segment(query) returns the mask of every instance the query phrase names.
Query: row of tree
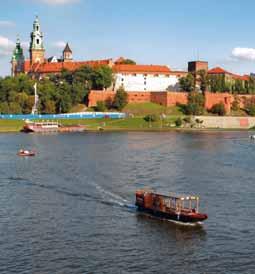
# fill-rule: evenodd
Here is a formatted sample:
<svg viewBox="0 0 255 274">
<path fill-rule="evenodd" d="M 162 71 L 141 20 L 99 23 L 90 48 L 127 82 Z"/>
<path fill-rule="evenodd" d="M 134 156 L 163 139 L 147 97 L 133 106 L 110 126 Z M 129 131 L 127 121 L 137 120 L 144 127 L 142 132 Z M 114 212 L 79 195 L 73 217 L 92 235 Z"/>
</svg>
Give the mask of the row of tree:
<svg viewBox="0 0 255 274">
<path fill-rule="evenodd" d="M 92 89 L 100 90 L 108 88 L 112 85 L 113 77 L 112 70 L 107 66 L 102 66 L 97 68 L 93 68 L 86 66 L 84 66 L 73 72 L 63 70 L 59 75 L 49 75 L 38 82 L 39 108 L 39 113 L 65 113 L 70 111 L 71 107 L 81 103 L 86 103 L 88 93 Z M 34 103 L 34 88 L 35 80 L 32 79 L 27 75 L 22 74 L 15 77 L 10 77 L 0 78 L 0 113 L 20 114 L 21 113 L 26 114 L 31 113 L 32 107 Z"/>
<path fill-rule="evenodd" d="M 197 91 L 197 85 L 202 92 L 208 91 L 213 92 L 226 92 L 242 94 L 255 94 L 255 77 L 250 76 L 248 80 L 243 80 L 239 79 L 229 78 L 225 75 L 209 75 L 205 70 L 201 70 L 194 74 L 190 73 L 185 77 L 180 78 L 179 82 L 179 86 L 181 90 L 188 92 Z"/>
</svg>

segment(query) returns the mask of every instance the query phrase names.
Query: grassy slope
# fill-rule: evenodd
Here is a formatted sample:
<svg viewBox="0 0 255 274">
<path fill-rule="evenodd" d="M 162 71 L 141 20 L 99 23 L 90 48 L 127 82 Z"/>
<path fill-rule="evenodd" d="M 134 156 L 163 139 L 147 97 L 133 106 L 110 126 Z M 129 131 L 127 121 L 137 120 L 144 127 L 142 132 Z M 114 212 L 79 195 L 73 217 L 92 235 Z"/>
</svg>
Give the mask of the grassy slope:
<svg viewBox="0 0 255 274">
<path fill-rule="evenodd" d="M 95 119 L 61 120 L 58 121 L 64 125 L 80 124 L 87 125 L 88 129 L 93 130 L 97 130 L 100 128 L 107 130 L 148 130 L 168 128 L 171 126 L 178 117 L 182 116 L 182 114 L 178 108 L 179 107 L 171 107 L 167 108 L 163 106 L 157 104 L 151 103 L 144 103 L 136 104 L 132 103 L 127 105 L 123 111 L 134 115 L 134 118 L 118 119 Z M 24 124 L 24 121 L 10 120 L 0 120 L 0 132 L 16 132 L 21 130 Z M 164 122 L 160 121 L 152 123 L 147 122 L 143 119 L 145 115 L 150 114 L 162 114 L 163 112 L 167 117 Z"/>
<path fill-rule="evenodd" d="M 144 116 L 148 114 L 161 114 L 163 113 L 168 115 L 172 115 L 179 116 L 183 115 L 178 107 L 166 107 L 153 103 L 130 103 L 125 107 L 123 111 L 127 113 L 133 114 L 139 116 Z"/>
</svg>

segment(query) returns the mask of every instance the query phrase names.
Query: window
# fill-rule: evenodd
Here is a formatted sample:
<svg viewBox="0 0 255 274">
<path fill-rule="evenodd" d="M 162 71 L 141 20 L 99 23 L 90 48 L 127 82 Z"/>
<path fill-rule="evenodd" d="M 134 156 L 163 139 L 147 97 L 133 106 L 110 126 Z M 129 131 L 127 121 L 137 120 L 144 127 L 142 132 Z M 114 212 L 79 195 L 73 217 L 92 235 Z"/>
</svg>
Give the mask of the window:
<svg viewBox="0 0 255 274">
<path fill-rule="evenodd" d="M 146 81 L 144 81 L 144 85 L 146 85 Z"/>
<path fill-rule="evenodd" d="M 123 83 L 124 79 L 124 78 L 122 78 L 121 80 Z"/>
<path fill-rule="evenodd" d="M 38 38 L 36 41 L 37 45 L 39 45 L 40 41 Z"/>
<path fill-rule="evenodd" d="M 135 73 L 133 74 L 131 75 L 133 76 L 137 76 L 137 74 Z"/>
<path fill-rule="evenodd" d="M 37 25 L 36 30 L 39 31 L 39 26 L 38 27 Z"/>
</svg>

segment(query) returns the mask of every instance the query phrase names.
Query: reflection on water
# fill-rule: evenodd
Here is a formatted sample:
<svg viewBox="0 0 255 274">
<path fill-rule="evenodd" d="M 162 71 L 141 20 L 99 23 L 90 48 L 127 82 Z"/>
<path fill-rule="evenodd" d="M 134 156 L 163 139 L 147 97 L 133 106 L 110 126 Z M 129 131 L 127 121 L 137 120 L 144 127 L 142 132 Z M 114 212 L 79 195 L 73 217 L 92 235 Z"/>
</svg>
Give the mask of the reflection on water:
<svg viewBox="0 0 255 274">
<path fill-rule="evenodd" d="M 180 273 L 221 273 L 253 273 L 254 265 L 254 196 L 255 190 L 254 177 L 255 145 L 248 137 L 247 132 L 209 132 L 195 133 L 163 132 L 161 133 L 125 133 L 38 135 L 14 134 L 0 135 L 0 240 L 1 244 L 0 257 L 0 273 Z M 209 219 L 201 226 L 187 226 L 161 220 L 136 212 L 134 205 L 136 188 L 150 187 L 159 191 L 198 194 L 201 198 L 201 211 L 208 213 Z M 37 149 L 38 153 L 35 158 L 24 159 L 16 156 L 17 150 L 21 147 Z"/>
</svg>

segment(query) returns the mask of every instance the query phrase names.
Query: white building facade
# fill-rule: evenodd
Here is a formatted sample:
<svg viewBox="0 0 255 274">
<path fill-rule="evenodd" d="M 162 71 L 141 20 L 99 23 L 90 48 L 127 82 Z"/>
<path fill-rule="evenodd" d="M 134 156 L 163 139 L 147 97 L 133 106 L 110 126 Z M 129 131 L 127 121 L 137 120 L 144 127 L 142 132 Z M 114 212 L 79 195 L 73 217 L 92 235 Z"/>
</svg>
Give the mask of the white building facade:
<svg viewBox="0 0 255 274">
<path fill-rule="evenodd" d="M 115 91 L 122 87 L 128 92 L 159 92 L 166 91 L 170 87 L 174 87 L 178 84 L 179 78 L 183 75 L 179 75 L 176 73 L 171 71 L 167 66 L 147 65 L 115 65 L 113 69 L 114 69 L 115 80 L 114 83 L 114 89 Z"/>
</svg>

